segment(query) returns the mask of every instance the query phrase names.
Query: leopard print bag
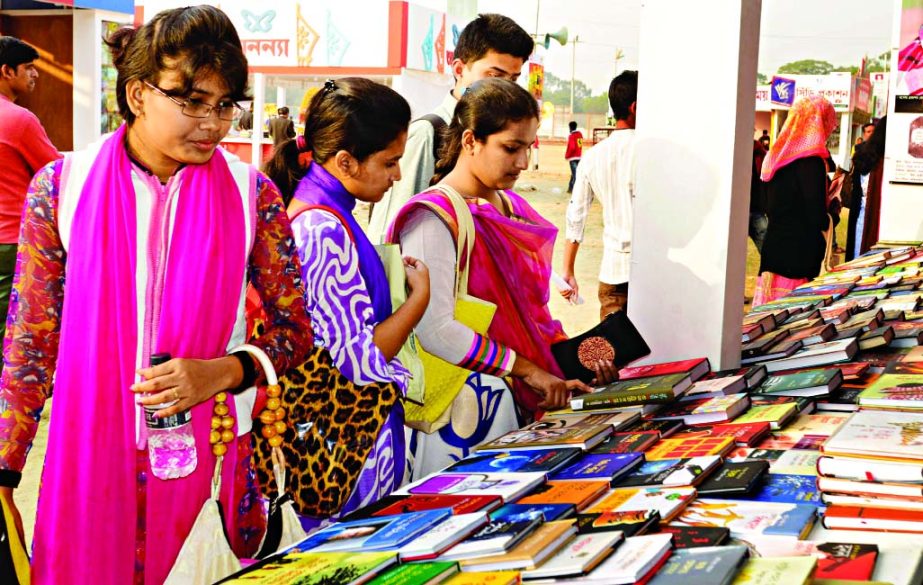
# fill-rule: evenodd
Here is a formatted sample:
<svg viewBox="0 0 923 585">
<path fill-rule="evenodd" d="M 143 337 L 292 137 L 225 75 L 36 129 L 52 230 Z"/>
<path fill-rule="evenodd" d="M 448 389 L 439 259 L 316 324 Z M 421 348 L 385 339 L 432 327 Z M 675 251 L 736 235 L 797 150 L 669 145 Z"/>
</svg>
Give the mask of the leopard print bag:
<svg viewBox="0 0 923 585">
<path fill-rule="evenodd" d="M 347 501 L 384 423 L 401 393 L 396 384 L 374 383 L 362 386 L 355 385 L 337 369 L 326 349 L 314 347 L 306 361 L 279 378 L 282 389 L 281 404 L 290 415 L 281 448 L 285 457 L 288 491 L 297 512 L 302 515 L 326 518 L 340 511 Z M 272 470 L 271 447 L 262 434 L 264 423 L 257 419 L 254 423 L 255 450 L 254 457 L 259 482 L 266 498 L 276 498 L 277 490 Z"/>
</svg>

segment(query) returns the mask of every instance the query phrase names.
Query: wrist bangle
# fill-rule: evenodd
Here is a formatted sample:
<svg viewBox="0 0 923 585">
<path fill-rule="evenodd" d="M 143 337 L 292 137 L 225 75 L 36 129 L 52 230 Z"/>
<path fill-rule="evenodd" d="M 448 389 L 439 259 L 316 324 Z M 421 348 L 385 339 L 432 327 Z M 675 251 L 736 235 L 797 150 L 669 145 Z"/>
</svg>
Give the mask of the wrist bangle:
<svg viewBox="0 0 923 585">
<path fill-rule="evenodd" d="M 230 355 L 236 358 L 240 362 L 243 372 L 242 381 L 236 388 L 230 389 L 230 393 L 239 393 L 254 385 L 257 375 L 255 365 L 248 352 L 244 350 L 232 352 Z"/>
</svg>

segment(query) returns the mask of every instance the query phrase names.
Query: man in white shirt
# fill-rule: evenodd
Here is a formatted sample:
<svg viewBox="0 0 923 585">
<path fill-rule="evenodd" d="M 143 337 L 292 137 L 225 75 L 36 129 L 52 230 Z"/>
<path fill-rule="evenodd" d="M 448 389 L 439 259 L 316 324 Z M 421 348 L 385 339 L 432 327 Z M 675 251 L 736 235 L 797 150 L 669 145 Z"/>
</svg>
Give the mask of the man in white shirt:
<svg viewBox="0 0 923 585">
<path fill-rule="evenodd" d="M 599 277 L 599 296 L 602 320 L 611 312 L 627 308 L 628 282 L 630 264 L 633 200 L 635 192 L 635 121 L 637 101 L 637 71 L 625 71 L 612 80 L 608 93 L 610 106 L 616 119 L 616 125 L 610 136 L 585 152 L 577 170 L 576 181 L 566 214 L 566 222 L 563 277 L 573 289 L 561 293 L 568 299 L 575 298 L 578 291 L 578 284 L 574 276 L 574 266 L 580 244 L 583 240 L 587 216 L 594 197 L 599 197 L 603 210 L 603 254 Z"/>
<path fill-rule="evenodd" d="M 518 80 L 523 66 L 533 51 L 534 42 L 531 36 L 510 18 L 497 14 L 482 14 L 465 26 L 456 45 L 452 67 L 455 85 L 442 102 L 432 113 L 448 125 L 451 121 L 457 102 L 467 87 L 476 81 L 489 77 L 498 77 L 514 81 Z M 383 243 L 387 229 L 401 207 L 414 195 L 427 189 L 433 176 L 436 162 L 434 147 L 437 120 L 433 121 L 431 115 L 411 122 L 404 153 L 400 161 L 401 177 L 373 208 L 367 232 L 372 243 Z"/>
</svg>

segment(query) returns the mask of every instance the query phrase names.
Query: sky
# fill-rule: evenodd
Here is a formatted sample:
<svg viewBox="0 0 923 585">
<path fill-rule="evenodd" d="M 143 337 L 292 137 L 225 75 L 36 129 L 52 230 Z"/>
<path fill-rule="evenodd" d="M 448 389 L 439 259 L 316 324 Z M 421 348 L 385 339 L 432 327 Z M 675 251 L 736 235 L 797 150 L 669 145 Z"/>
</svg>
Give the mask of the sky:
<svg viewBox="0 0 923 585">
<path fill-rule="evenodd" d="M 838 65 L 858 65 L 863 55 L 877 56 L 890 47 L 894 0 L 763 0 L 758 70 L 770 77 L 782 64 L 803 59 L 818 59 Z M 538 5 L 538 31 L 540 35 L 567 27 L 570 39 L 577 35 L 575 77 L 589 84 L 594 94 L 604 92 L 615 72 L 615 53 L 620 48 L 625 56 L 618 62 L 618 70 L 637 68 L 641 0 L 478 0 L 478 12 L 497 12 L 511 17 L 532 34 L 536 28 L 536 9 Z M 553 41 L 545 56 L 546 71 L 565 79 L 570 77 L 574 45 L 560 46 Z M 705 9 L 729 0 L 669 0 L 698 2 Z"/>
</svg>

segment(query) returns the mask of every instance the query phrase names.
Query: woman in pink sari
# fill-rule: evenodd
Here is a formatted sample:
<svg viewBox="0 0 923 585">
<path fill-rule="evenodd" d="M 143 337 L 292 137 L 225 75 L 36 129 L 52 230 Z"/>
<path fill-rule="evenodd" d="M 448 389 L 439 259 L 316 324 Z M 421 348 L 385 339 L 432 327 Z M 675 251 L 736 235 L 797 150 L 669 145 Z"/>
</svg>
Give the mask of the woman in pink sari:
<svg viewBox="0 0 923 585">
<path fill-rule="evenodd" d="M 248 281 L 258 290 L 268 317 L 269 332 L 254 343 L 267 354 L 279 372 L 302 359 L 311 340 L 290 228 L 280 195 L 268 178 L 217 147 L 240 110 L 235 101 L 246 97 L 247 65 L 236 30 L 226 15 L 213 7 L 203 6 L 165 11 L 137 30 L 121 29 L 108 40 L 118 72 L 117 97 L 125 125 L 99 142 L 46 167 L 34 177 L 27 197 L 4 349 L 4 368 L 0 382 L 0 493 L 9 507 L 45 402 L 54 386 L 54 405 L 37 514 L 32 565 L 33 583 L 162 584 L 209 493 L 216 460 L 209 439 L 219 392 L 228 426 L 220 498 L 231 543 L 238 554 L 252 554 L 259 541 L 264 512 L 257 500 L 250 463 L 250 425 L 254 384 L 262 373 L 247 353 L 228 353 L 245 341 L 244 295 Z M 167 480 L 155 476 L 149 463 L 148 434 L 140 404 L 173 404 L 156 412 L 158 419 L 190 410 L 197 464 Z M 170 353 L 174 359 L 150 368 L 152 354 Z"/>
<path fill-rule="evenodd" d="M 412 475 L 416 479 L 468 455 L 472 447 L 514 429 L 551 409 L 565 407 L 572 390 L 590 390 L 579 381 L 565 381 L 550 351 L 551 344 L 566 338 L 560 323 L 552 318 L 548 307 L 552 252 L 558 230 L 510 188 L 528 165 L 528 151 L 535 138 L 538 124 L 538 110 L 534 97 L 513 82 L 487 78 L 470 86 L 455 109 L 434 179 L 440 186 L 454 189 L 463 197 L 474 220 L 475 240 L 470 267 L 468 294 L 498 305 L 487 335 L 480 335 L 455 319 L 455 272 L 458 223 L 453 206 L 445 194 L 435 189 L 418 194 L 401 209 L 390 229 L 389 240 L 400 242 L 404 253 L 423 260 L 430 269 L 431 301 L 415 331 L 422 346 L 433 355 L 472 371 L 452 406 L 452 421 L 433 435 L 415 431 L 411 437 Z M 600 373 L 601 380 L 612 376 L 611 370 Z M 512 378 L 512 389 L 504 380 Z"/>
</svg>

